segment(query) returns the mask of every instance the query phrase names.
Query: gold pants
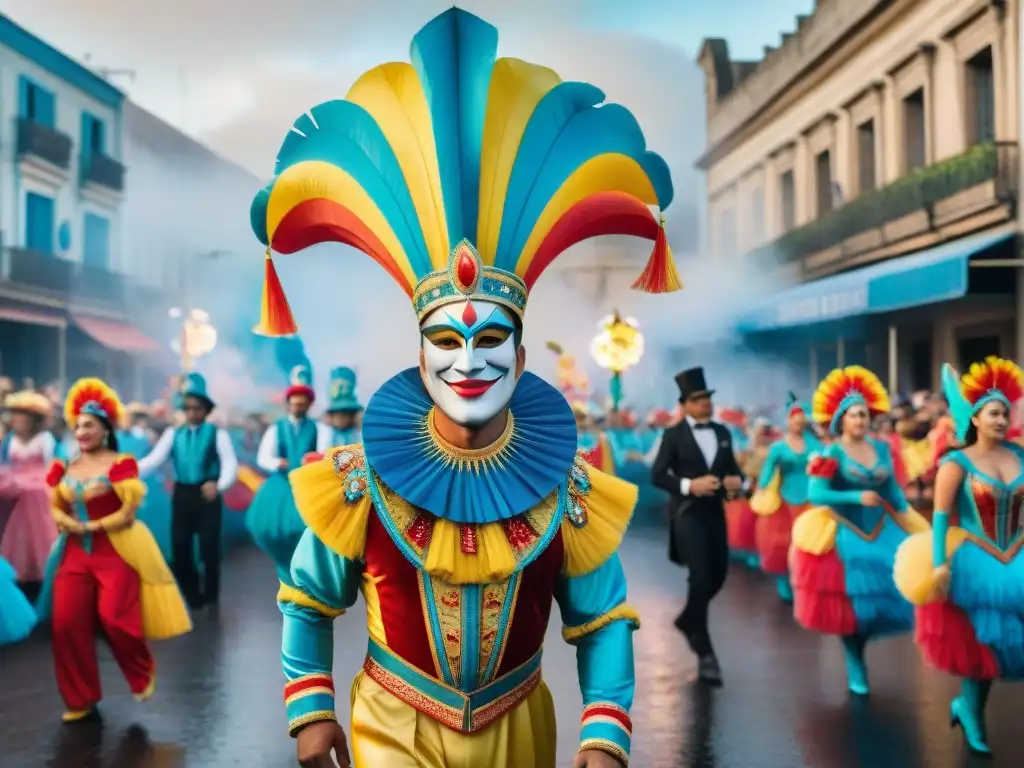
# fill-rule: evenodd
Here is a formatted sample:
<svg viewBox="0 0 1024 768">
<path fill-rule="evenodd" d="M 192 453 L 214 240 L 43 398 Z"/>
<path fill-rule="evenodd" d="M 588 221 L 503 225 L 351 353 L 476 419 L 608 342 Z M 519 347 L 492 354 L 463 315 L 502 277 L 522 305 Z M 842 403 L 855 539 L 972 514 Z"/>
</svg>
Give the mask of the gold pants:
<svg viewBox="0 0 1024 768">
<path fill-rule="evenodd" d="M 547 686 L 542 682 L 517 706 L 479 732 L 466 735 L 452 730 L 395 697 L 361 671 L 352 684 L 351 750 L 355 768 L 556 768 L 556 728 L 553 702 Z"/>
</svg>

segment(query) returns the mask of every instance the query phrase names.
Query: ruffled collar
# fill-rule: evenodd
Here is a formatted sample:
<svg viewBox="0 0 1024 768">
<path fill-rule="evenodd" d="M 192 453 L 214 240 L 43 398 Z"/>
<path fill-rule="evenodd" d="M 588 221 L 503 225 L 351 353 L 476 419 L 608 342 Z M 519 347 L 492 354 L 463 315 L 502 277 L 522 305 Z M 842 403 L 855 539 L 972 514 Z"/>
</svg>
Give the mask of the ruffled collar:
<svg viewBox="0 0 1024 768">
<path fill-rule="evenodd" d="M 423 386 L 419 370 L 411 367 L 388 380 L 371 398 L 364 415 L 362 435 L 367 463 L 382 481 L 403 500 L 438 517 L 458 523 L 484 524 L 509 519 L 536 506 L 565 481 L 572 467 L 577 447 L 577 431 L 574 415 L 561 393 L 531 372 L 522 374 L 509 405 L 511 417 L 504 433 L 491 447 L 467 451 L 446 444 L 434 430 L 432 416 L 433 402 Z"/>
</svg>

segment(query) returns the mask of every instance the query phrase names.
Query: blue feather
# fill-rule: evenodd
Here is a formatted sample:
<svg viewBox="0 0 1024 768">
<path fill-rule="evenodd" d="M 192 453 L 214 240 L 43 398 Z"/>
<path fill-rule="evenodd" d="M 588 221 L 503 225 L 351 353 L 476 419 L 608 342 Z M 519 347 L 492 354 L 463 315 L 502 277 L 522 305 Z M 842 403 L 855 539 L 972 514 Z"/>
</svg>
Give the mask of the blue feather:
<svg viewBox="0 0 1024 768">
<path fill-rule="evenodd" d="M 968 430 L 973 412 L 971 405 L 962 394 L 959 384 L 959 377 L 955 370 L 948 364 L 944 364 L 942 370 L 942 385 L 944 394 L 949 404 L 949 412 L 954 424 L 958 440 L 962 442 L 965 438 Z"/>
<path fill-rule="evenodd" d="M 514 271 L 520 252 L 512 250 L 512 240 L 532 189 L 540 172 L 563 128 L 577 115 L 602 102 L 606 95 L 598 88 L 588 83 L 574 82 L 562 82 L 549 91 L 539 102 L 530 118 L 519 145 L 507 188 L 494 266 L 510 272 Z"/>
<path fill-rule="evenodd" d="M 275 173 L 280 174 L 289 167 L 304 161 L 321 161 L 333 164 L 350 174 L 363 188 L 375 203 L 391 226 L 405 251 L 413 271 L 419 278 L 429 274 L 433 269 L 414 204 L 396 155 L 374 118 L 360 106 L 346 101 L 337 100 L 321 104 L 311 110 L 312 119 L 305 114 L 293 124 L 305 136 L 290 130 L 279 151 Z"/>
<path fill-rule="evenodd" d="M 269 237 L 267 232 L 266 219 L 271 187 L 272 187 L 273 181 L 256 193 L 250 207 L 250 223 L 253 231 L 259 241 L 264 245 L 269 245 Z"/>
<path fill-rule="evenodd" d="M 647 171 L 652 164 L 657 175 L 661 170 L 656 163 L 650 163 L 643 134 L 633 114 L 622 105 L 610 104 L 581 112 L 570 119 L 551 146 L 547 157 L 536 179 L 516 226 L 510 250 L 518 255 L 524 248 L 534 226 L 548 203 L 571 174 L 592 158 L 608 153 L 620 154 L 633 158 Z M 653 155 L 663 166 L 663 161 Z"/>
<path fill-rule="evenodd" d="M 476 16 L 457 8 L 453 8 L 430 21 L 413 39 L 409 58 L 419 75 L 430 110 L 439 166 L 449 239 L 453 245 L 464 238 L 475 242 L 478 216 L 479 178 L 484 125 L 491 74 L 496 57 L 498 41 L 497 29 Z"/>
</svg>

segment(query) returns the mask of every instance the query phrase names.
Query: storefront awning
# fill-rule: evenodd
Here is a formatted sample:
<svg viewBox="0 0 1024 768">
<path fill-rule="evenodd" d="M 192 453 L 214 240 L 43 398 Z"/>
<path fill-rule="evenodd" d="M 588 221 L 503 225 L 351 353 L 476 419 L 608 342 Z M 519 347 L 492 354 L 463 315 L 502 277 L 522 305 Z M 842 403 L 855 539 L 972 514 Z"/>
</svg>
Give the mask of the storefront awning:
<svg viewBox="0 0 1024 768">
<path fill-rule="evenodd" d="M 129 353 L 151 352 L 158 349 L 159 345 L 132 325 L 115 321 L 90 317 L 75 313 L 72 317 L 76 325 L 85 333 L 107 349 Z"/>
<path fill-rule="evenodd" d="M 23 324 L 57 328 L 62 328 L 67 326 L 66 318 L 58 314 L 40 310 L 19 308 L 0 304 L 0 321 L 5 321 Z"/>
<path fill-rule="evenodd" d="M 796 286 L 777 294 L 753 311 L 743 316 L 737 326 L 739 333 L 756 333 L 864 315 L 888 312 L 961 298 L 967 294 L 970 258 L 1015 237 L 1014 233 L 1003 230 L 997 233 L 984 233 L 950 242 L 910 256 L 900 257 L 847 273 Z"/>
</svg>

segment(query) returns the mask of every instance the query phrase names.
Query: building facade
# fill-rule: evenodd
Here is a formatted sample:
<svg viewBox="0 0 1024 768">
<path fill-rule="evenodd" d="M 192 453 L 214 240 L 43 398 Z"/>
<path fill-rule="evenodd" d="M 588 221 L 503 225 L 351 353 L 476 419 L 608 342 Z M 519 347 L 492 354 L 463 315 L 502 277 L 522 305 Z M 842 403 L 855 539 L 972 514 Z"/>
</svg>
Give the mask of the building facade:
<svg viewBox="0 0 1024 768">
<path fill-rule="evenodd" d="M 758 62 L 732 61 L 725 40 L 705 39 L 699 61 L 706 78 L 708 145 L 698 164 L 707 174 L 709 240 L 716 259 L 745 261 L 748 268 L 783 277 L 795 286 L 770 298 L 738 324 L 753 345 L 780 355 L 805 355 L 809 383 L 837 364 L 863 363 L 884 374 L 891 388 L 903 391 L 936 386 L 943 361 L 963 367 L 989 353 L 1015 357 L 1021 338 L 1017 331 L 1017 236 L 1020 117 L 1019 0 L 818 0 L 815 9 Z"/>
</svg>

